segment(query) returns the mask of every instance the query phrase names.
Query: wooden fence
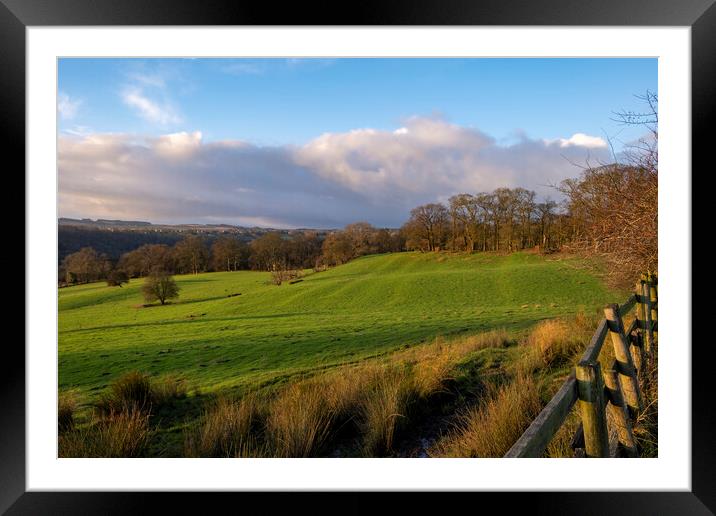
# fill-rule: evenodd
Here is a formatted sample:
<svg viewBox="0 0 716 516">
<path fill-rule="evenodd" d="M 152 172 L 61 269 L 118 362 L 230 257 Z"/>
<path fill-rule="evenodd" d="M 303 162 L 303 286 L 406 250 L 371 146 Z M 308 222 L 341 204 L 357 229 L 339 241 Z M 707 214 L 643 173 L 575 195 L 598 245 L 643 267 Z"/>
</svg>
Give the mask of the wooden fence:
<svg viewBox="0 0 716 516">
<path fill-rule="evenodd" d="M 576 456 L 597 457 L 637 457 L 637 447 L 631 425 L 643 408 L 642 389 L 645 371 L 654 357 L 657 334 L 657 278 L 654 273 L 642 277 L 631 296 L 621 305 L 611 304 L 604 307 L 604 315 L 579 362 L 570 375 L 550 401 L 504 457 L 540 457 L 577 402 L 582 422 L 571 442 Z M 598 358 L 608 335 L 613 346 L 615 359 L 603 370 Z M 632 323 L 625 330 L 623 318 L 636 306 L 636 313 Z"/>
</svg>

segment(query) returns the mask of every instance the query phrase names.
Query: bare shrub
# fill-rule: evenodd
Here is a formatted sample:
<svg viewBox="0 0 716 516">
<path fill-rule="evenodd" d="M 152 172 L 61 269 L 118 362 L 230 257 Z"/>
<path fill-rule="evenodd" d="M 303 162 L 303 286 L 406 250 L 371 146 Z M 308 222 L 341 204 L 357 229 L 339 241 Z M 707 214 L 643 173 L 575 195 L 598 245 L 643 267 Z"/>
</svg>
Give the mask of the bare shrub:
<svg viewBox="0 0 716 516">
<path fill-rule="evenodd" d="M 271 282 L 275 285 L 280 285 L 284 282 L 294 280 L 302 277 L 303 275 L 302 271 L 298 270 L 280 269 L 271 271 Z"/>
</svg>

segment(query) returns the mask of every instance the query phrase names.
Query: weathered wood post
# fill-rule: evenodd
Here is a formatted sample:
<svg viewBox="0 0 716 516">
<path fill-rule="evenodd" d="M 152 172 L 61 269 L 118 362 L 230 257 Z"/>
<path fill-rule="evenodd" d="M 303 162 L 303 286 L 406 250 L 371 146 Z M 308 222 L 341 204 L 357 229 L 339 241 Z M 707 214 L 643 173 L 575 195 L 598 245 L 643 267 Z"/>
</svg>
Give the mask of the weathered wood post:
<svg viewBox="0 0 716 516">
<path fill-rule="evenodd" d="M 638 310 L 640 321 L 643 324 L 642 329 L 642 333 L 644 336 L 644 349 L 647 355 L 651 357 L 652 353 L 653 335 L 650 294 L 650 286 L 646 278 L 649 276 L 644 276 L 639 284 L 639 289 L 637 293 L 639 305 L 639 310 Z"/>
<path fill-rule="evenodd" d="M 640 333 L 632 333 L 626 335 L 627 339 L 630 343 L 630 351 L 633 363 L 637 371 L 638 376 L 642 375 L 645 367 L 646 359 L 644 354 L 642 338 Z"/>
<path fill-rule="evenodd" d="M 587 457 L 609 457 L 609 442 L 605 408 L 604 387 L 600 365 L 598 362 L 591 362 L 581 361 L 576 368 L 576 374 L 579 403 L 585 442 L 585 450 Z"/>
<path fill-rule="evenodd" d="M 605 317 L 607 322 L 613 345 L 619 373 L 619 377 L 623 389 L 624 397 L 634 416 L 643 408 L 637 374 L 632 359 L 629 348 L 629 344 L 624 333 L 624 328 L 620 313 L 618 304 L 609 304 L 604 309 Z"/>
<path fill-rule="evenodd" d="M 656 273 L 649 273 L 649 285 L 651 309 L 651 318 L 653 325 L 653 332 L 654 338 L 657 338 L 658 334 L 658 304 L 657 281 L 657 277 Z"/>
<path fill-rule="evenodd" d="M 609 403 L 607 405 L 607 409 L 616 428 L 619 442 L 624 452 L 627 457 L 637 457 L 637 448 L 632 429 L 628 408 L 624 401 L 621 388 L 618 377 L 617 363 L 615 361 L 610 368 L 604 371 L 604 381 L 606 386 Z"/>
</svg>

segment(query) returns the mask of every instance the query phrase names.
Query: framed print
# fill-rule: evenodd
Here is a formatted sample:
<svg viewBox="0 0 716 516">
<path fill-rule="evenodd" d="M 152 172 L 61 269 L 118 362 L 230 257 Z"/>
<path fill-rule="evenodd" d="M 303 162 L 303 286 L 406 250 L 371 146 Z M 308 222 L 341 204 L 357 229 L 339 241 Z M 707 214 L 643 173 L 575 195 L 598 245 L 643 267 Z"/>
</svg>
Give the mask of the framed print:
<svg viewBox="0 0 716 516">
<path fill-rule="evenodd" d="M 33 512 L 135 512 L 148 499 L 189 510 L 196 496 L 255 497 L 250 491 L 309 491 L 296 499 L 311 508 L 319 491 L 351 491 L 345 506 L 357 512 L 380 500 L 360 492 L 405 491 L 478 492 L 512 508 L 526 502 L 539 512 L 711 513 L 714 507 L 712 434 L 707 346 L 692 346 L 691 170 L 705 164 L 707 128 L 713 117 L 715 7 L 708 1 L 667 5 L 488 2 L 475 5 L 465 2 L 357 6 L 351 17 L 305 5 L 278 12 L 220 2 L 208 8 L 195 3 L 25 2 L 4 0 L 0 12 L 6 147 L 24 165 L 26 199 L 26 349 L 13 348 L 4 381 L 0 508 L 12 515 Z M 426 504 L 418 493 L 407 504 Z"/>
</svg>

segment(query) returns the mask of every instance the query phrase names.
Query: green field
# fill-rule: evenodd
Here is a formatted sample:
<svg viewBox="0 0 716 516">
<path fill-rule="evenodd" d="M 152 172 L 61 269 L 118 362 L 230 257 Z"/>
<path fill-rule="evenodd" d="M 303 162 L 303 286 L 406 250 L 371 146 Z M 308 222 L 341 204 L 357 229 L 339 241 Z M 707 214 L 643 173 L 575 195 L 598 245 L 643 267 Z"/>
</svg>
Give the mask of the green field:
<svg viewBox="0 0 716 516">
<path fill-rule="evenodd" d="M 364 257 L 324 272 L 308 273 L 298 284 L 269 285 L 269 273 L 247 271 L 177 276 L 181 296 L 168 305 L 144 307 L 141 291 L 142 279 L 135 279 L 120 289 L 99 283 L 59 289 L 58 298 L 59 320 L 59 389 L 75 388 L 89 394 L 100 390 L 121 373 L 135 369 L 157 375 L 175 372 L 206 393 L 226 388 L 266 384 L 291 375 L 374 356 L 442 335 L 482 331 L 499 327 L 521 331 L 541 319 L 596 309 L 605 303 L 620 301 L 622 294 L 610 291 L 593 275 L 586 271 L 577 259 L 520 253 L 510 255 L 478 254 L 466 255 L 399 253 Z"/>
</svg>

